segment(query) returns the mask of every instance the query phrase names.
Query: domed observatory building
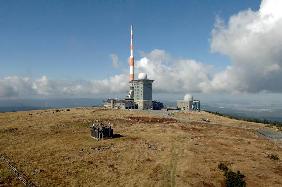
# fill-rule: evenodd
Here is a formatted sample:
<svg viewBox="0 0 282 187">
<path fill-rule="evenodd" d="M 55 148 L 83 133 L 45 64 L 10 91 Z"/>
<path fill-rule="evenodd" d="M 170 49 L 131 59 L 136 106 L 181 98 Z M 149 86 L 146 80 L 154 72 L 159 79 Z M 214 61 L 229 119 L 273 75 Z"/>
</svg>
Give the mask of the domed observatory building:
<svg viewBox="0 0 282 187">
<path fill-rule="evenodd" d="M 181 110 L 192 110 L 193 100 L 193 96 L 189 94 L 187 94 L 185 95 L 183 100 L 178 100 L 177 103 L 177 108 Z"/>
<path fill-rule="evenodd" d="M 138 78 L 138 80 L 134 80 L 134 102 L 138 105 L 138 109 L 144 110 L 147 109 L 151 109 L 152 107 L 152 84 L 154 80 L 149 80 L 146 73 L 139 73 Z"/>
<path fill-rule="evenodd" d="M 200 111 L 200 100 L 194 100 L 192 95 L 188 94 L 185 95 L 183 100 L 178 100 L 177 103 L 177 108 L 181 110 L 196 111 Z"/>
</svg>

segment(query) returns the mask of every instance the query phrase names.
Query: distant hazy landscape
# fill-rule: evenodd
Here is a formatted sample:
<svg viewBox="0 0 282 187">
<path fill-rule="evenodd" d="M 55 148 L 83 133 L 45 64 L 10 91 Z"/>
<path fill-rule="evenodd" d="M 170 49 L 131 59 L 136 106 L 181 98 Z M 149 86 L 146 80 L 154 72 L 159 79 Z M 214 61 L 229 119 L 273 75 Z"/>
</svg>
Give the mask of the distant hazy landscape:
<svg viewBox="0 0 282 187">
<path fill-rule="evenodd" d="M 222 114 L 226 114 L 231 115 L 237 117 L 252 118 L 256 118 L 262 120 L 267 119 L 265 120 L 276 121 L 282 121 L 282 111 L 281 106 L 276 108 L 269 106 L 253 106 L 237 105 L 225 104 L 227 105 L 216 106 L 212 106 L 206 105 L 202 107 L 209 111 L 218 112 Z"/>
<path fill-rule="evenodd" d="M 64 108 L 68 107 L 72 108 L 73 107 L 85 107 L 101 105 L 103 101 L 102 99 L 79 99 L 75 98 L 77 99 L 25 99 L 5 100 L 1 100 L 0 103 L 0 112 L 5 112 L 22 111 L 53 108 Z"/>
<path fill-rule="evenodd" d="M 214 112 L 231 115 L 237 117 L 265 119 L 273 121 L 282 121 L 282 103 L 275 101 L 268 101 L 268 103 L 265 103 L 260 100 L 247 102 L 243 98 L 241 102 L 237 101 L 230 100 L 224 99 L 220 101 L 216 100 L 210 101 L 206 101 L 206 103 L 204 98 L 202 103 L 202 109 Z M 78 107 L 82 107 L 101 106 L 103 103 L 103 99 L 79 98 L 75 98 L 71 99 L 26 99 L 4 100 L 0 100 L 0 112 L 4 112 L 23 111 L 40 109 L 57 108 L 63 108 L 70 107 L 68 108 Z M 163 99 L 162 102 L 167 106 L 176 106 L 176 101 L 171 99 Z"/>
</svg>

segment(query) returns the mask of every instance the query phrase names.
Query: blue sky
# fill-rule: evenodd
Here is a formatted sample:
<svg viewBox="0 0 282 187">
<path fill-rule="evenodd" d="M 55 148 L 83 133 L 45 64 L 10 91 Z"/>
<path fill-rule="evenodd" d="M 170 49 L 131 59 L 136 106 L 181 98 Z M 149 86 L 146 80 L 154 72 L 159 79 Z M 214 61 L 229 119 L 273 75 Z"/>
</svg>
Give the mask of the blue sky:
<svg viewBox="0 0 282 187">
<path fill-rule="evenodd" d="M 225 20 L 242 10 L 250 8 L 255 11 L 259 9 L 260 1 L 256 0 L 238 0 L 234 1 L 214 0 L 181 0 L 177 1 L 151 0 L 138 1 L 128 0 L 88 1 L 56 0 L 0 0 L 0 78 L 8 76 L 23 76 L 37 78 L 46 75 L 51 79 L 70 80 L 81 80 L 104 79 L 127 70 L 127 59 L 129 55 L 129 25 L 134 23 L 135 45 L 135 55 L 137 60 L 141 51 L 149 52 L 155 49 L 161 49 L 179 58 L 191 58 L 206 64 L 213 64 L 217 70 L 223 69 L 230 63 L 229 59 L 219 54 L 210 54 L 210 42 L 211 34 L 217 15 Z M 120 68 L 113 68 L 109 54 L 117 54 L 120 62 Z"/>
</svg>

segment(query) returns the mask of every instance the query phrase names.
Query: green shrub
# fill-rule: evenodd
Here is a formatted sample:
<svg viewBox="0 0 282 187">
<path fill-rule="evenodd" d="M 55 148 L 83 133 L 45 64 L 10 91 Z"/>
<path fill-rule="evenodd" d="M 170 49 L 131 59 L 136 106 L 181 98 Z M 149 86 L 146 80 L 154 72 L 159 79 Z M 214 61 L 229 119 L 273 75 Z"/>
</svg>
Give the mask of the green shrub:
<svg viewBox="0 0 282 187">
<path fill-rule="evenodd" d="M 219 169 L 225 172 L 228 171 L 228 167 L 223 163 L 220 163 L 218 166 Z"/>
<path fill-rule="evenodd" d="M 244 187 L 246 186 L 246 182 L 244 180 L 245 176 L 244 175 L 239 172 L 241 171 L 237 171 L 237 173 L 230 170 L 228 170 L 228 171 L 224 173 L 224 175 L 226 178 L 226 186 L 229 187 Z"/>
<path fill-rule="evenodd" d="M 274 154 L 269 154 L 267 157 L 273 160 L 279 160 L 279 156 Z"/>
<path fill-rule="evenodd" d="M 218 166 L 219 169 L 224 172 L 225 179 L 225 183 L 227 187 L 245 187 L 246 185 L 246 183 L 244 179 L 245 177 L 244 175 L 239 172 L 241 171 L 234 172 L 230 169 L 223 163 L 220 163 Z"/>
</svg>

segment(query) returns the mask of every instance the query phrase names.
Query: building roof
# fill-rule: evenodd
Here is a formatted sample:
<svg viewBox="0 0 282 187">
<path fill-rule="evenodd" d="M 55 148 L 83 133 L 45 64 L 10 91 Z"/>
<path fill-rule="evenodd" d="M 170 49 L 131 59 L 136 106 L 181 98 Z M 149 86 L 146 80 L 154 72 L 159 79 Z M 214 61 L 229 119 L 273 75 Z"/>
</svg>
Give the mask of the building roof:
<svg viewBox="0 0 282 187">
<path fill-rule="evenodd" d="M 149 82 L 147 81 L 153 82 L 155 80 L 147 79 L 136 79 L 138 80 L 133 80 L 128 82 Z"/>
</svg>

